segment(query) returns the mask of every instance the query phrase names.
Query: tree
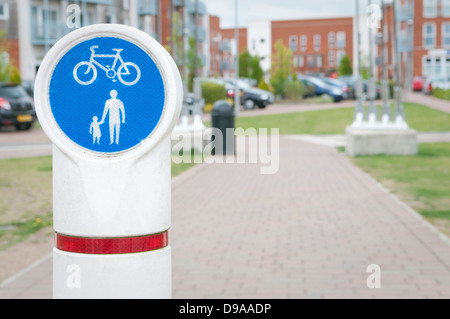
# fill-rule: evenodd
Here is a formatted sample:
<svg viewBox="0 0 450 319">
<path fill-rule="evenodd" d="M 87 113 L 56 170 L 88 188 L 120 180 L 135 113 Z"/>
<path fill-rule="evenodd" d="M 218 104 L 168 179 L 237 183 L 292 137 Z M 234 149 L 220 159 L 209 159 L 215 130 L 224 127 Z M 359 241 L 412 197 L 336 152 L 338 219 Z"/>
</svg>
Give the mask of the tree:
<svg viewBox="0 0 450 319">
<path fill-rule="evenodd" d="M 188 89 L 191 93 L 193 90 L 193 81 L 194 79 L 197 75 L 197 69 L 202 67 L 202 61 L 198 55 L 197 54 L 196 45 L 197 47 L 197 42 L 195 38 L 193 37 L 189 37 L 189 47 L 187 53 L 187 65 L 186 65 L 188 69 Z"/>
<path fill-rule="evenodd" d="M 283 44 L 282 40 L 278 40 L 274 45 L 275 49 L 275 53 L 272 60 L 271 79 L 271 83 L 274 89 L 275 95 L 281 96 L 283 99 L 285 96 L 285 88 L 286 84 L 289 80 L 292 73 L 292 51 L 287 47 Z"/>
<path fill-rule="evenodd" d="M 2 30 L 0 30 L 0 82 L 9 83 L 21 84 L 21 79 L 19 71 L 11 62 L 8 53 L 10 48 L 8 44 L 5 39 L 5 32 Z"/>
<path fill-rule="evenodd" d="M 247 49 L 239 55 L 239 76 L 242 77 L 255 79 L 258 83 L 260 82 L 263 76 L 263 71 L 261 67 L 260 66 L 260 61 L 259 57 L 250 55 L 250 54 Z"/>
<path fill-rule="evenodd" d="M 353 70 L 351 65 L 349 56 L 347 55 L 346 55 L 341 58 L 339 66 L 339 75 L 351 75 L 353 74 Z"/>
</svg>

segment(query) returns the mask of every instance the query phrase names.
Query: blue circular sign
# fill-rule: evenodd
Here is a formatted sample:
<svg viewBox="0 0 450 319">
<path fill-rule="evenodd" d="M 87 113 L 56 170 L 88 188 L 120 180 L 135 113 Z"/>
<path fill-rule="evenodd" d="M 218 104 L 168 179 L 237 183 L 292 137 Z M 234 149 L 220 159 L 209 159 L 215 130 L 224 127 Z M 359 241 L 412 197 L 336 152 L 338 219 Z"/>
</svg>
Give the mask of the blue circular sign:
<svg viewBox="0 0 450 319">
<path fill-rule="evenodd" d="M 138 146 L 144 140 L 150 136 L 157 126 L 163 114 L 165 103 L 165 86 L 160 71 L 150 55 L 137 45 L 124 39 L 113 37 L 97 37 L 80 43 L 69 49 L 58 62 L 52 74 L 49 89 L 49 99 L 51 111 L 58 126 L 67 137 L 81 147 L 91 151 L 108 154 L 126 151 Z"/>
</svg>

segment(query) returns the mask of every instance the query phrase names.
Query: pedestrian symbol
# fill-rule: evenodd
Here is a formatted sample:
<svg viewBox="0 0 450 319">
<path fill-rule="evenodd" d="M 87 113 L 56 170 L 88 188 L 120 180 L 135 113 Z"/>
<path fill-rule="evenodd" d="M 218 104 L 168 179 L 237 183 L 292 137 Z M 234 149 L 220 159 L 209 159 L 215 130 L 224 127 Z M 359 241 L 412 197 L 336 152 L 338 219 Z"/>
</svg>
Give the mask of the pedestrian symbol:
<svg viewBox="0 0 450 319">
<path fill-rule="evenodd" d="M 99 36 L 85 41 L 75 45 L 64 54 L 55 67 L 50 81 L 49 94 L 50 107 L 56 123 L 66 137 L 79 146 L 90 151 L 102 153 L 116 153 L 126 151 L 139 145 L 152 134 L 162 117 L 164 109 L 166 96 L 163 78 L 158 67 L 149 53 L 138 45 L 120 38 Z"/>
</svg>

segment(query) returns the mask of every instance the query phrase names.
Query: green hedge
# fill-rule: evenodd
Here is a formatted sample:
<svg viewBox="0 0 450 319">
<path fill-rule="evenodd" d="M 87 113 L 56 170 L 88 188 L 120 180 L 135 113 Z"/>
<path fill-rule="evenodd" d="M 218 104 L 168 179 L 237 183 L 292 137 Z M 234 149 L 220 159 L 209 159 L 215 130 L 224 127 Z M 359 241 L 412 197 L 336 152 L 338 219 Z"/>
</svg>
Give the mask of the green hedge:
<svg viewBox="0 0 450 319">
<path fill-rule="evenodd" d="M 224 85 L 219 84 L 211 82 L 203 82 L 202 85 L 202 95 L 205 101 L 205 104 L 214 104 L 216 101 L 226 99 L 226 90 Z"/>
<path fill-rule="evenodd" d="M 448 90 L 437 88 L 435 88 L 434 90 L 433 88 L 432 95 L 435 97 L 446 100 L 450 100 L 450 90 L 446 89 Z"/>
</svg>

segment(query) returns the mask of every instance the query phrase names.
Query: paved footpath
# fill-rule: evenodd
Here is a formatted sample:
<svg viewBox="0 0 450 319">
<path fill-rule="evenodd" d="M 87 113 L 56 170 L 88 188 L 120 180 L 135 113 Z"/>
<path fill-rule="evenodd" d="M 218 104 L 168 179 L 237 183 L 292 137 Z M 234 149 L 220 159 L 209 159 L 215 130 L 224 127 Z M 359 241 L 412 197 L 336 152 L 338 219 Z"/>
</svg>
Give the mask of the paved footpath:
<svg viewBox="0 0 450 319">
<path fill-rule="evenodd" d="M 276 298 L 450 298 L 450 245 L 448 240 L 349 161 L 344 154 L 338 152 L 332 147 L 313 144 L 288 137 L 281 137 L 279 171 L 273 175 L 260 175 L 261 164 L 201 164 L 175 179 L 173 185 L 172 227 L 168 238 L 173 251 L 173 298 Z M 47 256 L 34 266 L 0 286 L 0 298 L 51 298 L 51 256 Z M 371 273 L 366 272 L 370 264 L 379 264 L 381 271 L 381 288 L 369 289 L 366 282 Z"/>
</svg>

